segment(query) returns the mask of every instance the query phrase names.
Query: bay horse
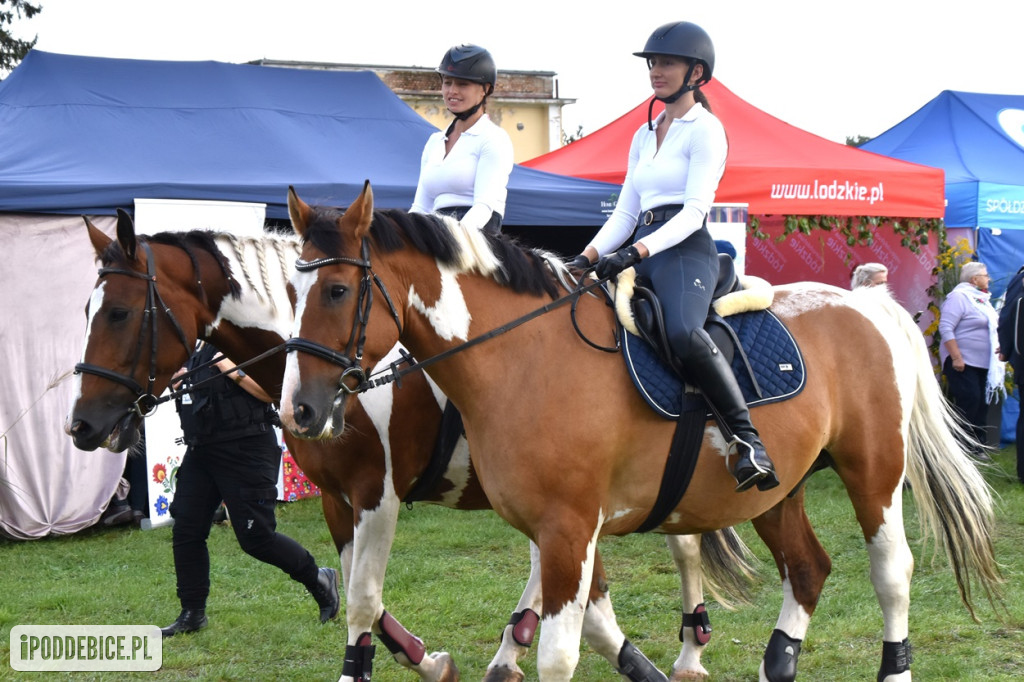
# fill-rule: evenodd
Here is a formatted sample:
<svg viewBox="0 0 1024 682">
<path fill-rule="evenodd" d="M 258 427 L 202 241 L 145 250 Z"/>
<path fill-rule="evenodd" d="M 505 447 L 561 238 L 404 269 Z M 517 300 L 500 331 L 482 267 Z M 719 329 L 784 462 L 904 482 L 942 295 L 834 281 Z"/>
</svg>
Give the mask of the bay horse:
<svg viewBox="0 0 1024 682">
<path fill-rule="evenodd" d="M 522 247 L 506 237 L 482 235 L 450 219 L 395 210 L 375 210 L 369 181 L 344 213 L 308 205 L 290 188 L 288 212 L 304 246 L 291 282 L 296 294 L 296 315 L 283 384 L 281 414 L 285 428 L 304 439 L 331 439 L 345 428 L 347 403 L 360 390 L 424 368 L 461 412 L 474 468 L 495 511 L 539 547 L 543 590 L 538 672 L 545 682 L 570 680 L 577 665 L 582 622 L 599 537 L 632 533 L 644 522 L 657 498 L 674 425 L 651 410 L 633 386 L 621 357 L 597 349 L 615 343 L 615 315 L 602 299 L 585 295 L 556 299 L 567 267 L 550 253 Z M 980 583 L 993 605 L 999 604 L 1002 577 L 992 551 L 992 493 L 956 437 L 965 435 L 936 383 L 923 337 L 908 313 L 883 292 L 847 291 L 813 282 L 776 286 L 771 309 L 798 342 L 806 366 L 805 385 L 796 397 L 755 407 L 751 416 L 774 461 L 782 484 L 773 490 L 737 492 L 725 462 L 728 447 L 714 422 L 707 422 L 692 481 L 672 513 L 655 529 L 662 533 L 702 533 L 750 520 L 774 557 L 784 586 L 783 606 L 758 671 L 762 680 L 794 680 L 798 654 L 831 564 L 804 512 L 803 481 L 820 466 L 832 467 L 844 484 L 867 545 L 872 581 L 884 620 L 880 682 L 911 680 L 908 615 L 913 558 L 904 529 L 902 484 L 909 479 L 927 538 L 942 543 L 952 567 L 962 600 L 973 618 L 972 584 Z M 399 341 L 419 363 L 378 377 L 364 373 Z"/>
<path fill-rule="evenodd" d="M 264 357 L 245 369 L 278 401 L 285 358 L 282 345 L 292 326 L 292 309 L 286 289 L 300 245 L 294 235 L 269 232 L 258 238 L 204 231 L 136 235 L 130 215 L 119 211 L 116 239 L 111 239 L 86 219 L 87 232 L 102 268 L 88 305 L 88 331 L 73 404 L 65 427 L 79 448 L 90 450 L 102 445 L 121 452 L 136 442 L 143 415 L 156 406 L 137 404 L 164 391 L 172 374 L 184 364 L 198 337 L 211 342 L 237 364 Z M 312 442 L 284 433 L 287 444 L 298 465 L 320 489 L 325 518 L 340 559 L 345 590 L 347 631 L 346 667 L 341 680 L 371 679 L 370 632 L 380 635 L 399 662 L 426 680 L 458 680 L 458 670 L 447 652 L 426 653 L 421 643 L 384 609 L 382 598 L 384 576 L 401 502 L 414 499 L 466 510 L 490 508 L 469 459 L 465 438 L 461 437 L 440 473 L 432 447 L 438 436 L 445 398 L 424 375 L 404 381 L 401 391 L 388 386 L 351 401 L 346 430 L 330 441 Z M 742 542 L 732 533 L 666 538 L 683 580 L 684 614 L 702 610 L 701 544 L 706 558 L 703 565 L 713 589 L 731 589 L 751 567 L 744 563 Z M 531 576 L 489 668 L 490 680 L 523 679 L 516 662 L 530 645 L 541 593 L 536 550 L 531 551 Z M 625 638 L 615 623 L 602 567 L 597 564 L 588 615 L 588 634 L 595 648 L 618 668 Z M 707 674 L 700 661 L 707 635 L 696 627 L 685 628 L 675 679 L 701 679 Z M 415 498 L 409 496 L 420 480 L 438 478 Z M 395 349 L 382 362 L 400 359 Z"/>
</svg>

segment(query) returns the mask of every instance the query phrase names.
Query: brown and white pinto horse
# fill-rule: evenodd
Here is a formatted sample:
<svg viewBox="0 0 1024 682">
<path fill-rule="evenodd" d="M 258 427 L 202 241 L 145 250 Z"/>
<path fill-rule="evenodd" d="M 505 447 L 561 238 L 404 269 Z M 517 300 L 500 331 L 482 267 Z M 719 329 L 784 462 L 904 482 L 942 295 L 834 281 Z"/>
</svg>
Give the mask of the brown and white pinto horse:
<svg viewBox="0 0 1024 682">
<path fill-rule="evenodd" d="M 75 400 L 66 427 L 78 447 L 89 450 L 104 445 L 120 452 L 135 443 L 142 417 L 153 405 L 133 406 L 140 396 L 158 395 L 167 387 L 171 374 L 183 365 L 197 337 L 210 341 L 238 364 L 268 354 L 246 370 L 277 399 L 286 356 L 280 349 L 292 326 L 292 310 L 286 289 L 299 247 L 295 236 L 269 233 L 257 239 L 203 231 L 137 236 L 129 215 L 120 213 L 115 241 L 86 221 L 89 235 L 102 268 L 88 306 L 88 331 Z M 347 427 L 338 439 L 316 443 L 285 435 L 296 462 L 321 490 L 324 513 L 341 562 L 345 590 L 348 644 L 345 680 L 370 678 L 369 633 L 386 633 L 398 661 L 426 680 L 457 680 L 457 668 L 446 653 L 428 654 L 385 610 L 382 601 L 383 581 L 400 505 L 431 464 L 433 446 L 439 430 L 444 397 L 424 376 L 410 376 L 400 391 L 388 386 L 350 401 Z M 468 449 L 462 437 L 442 477 L 421 499 L 459 509 L 490 508 L 469 461 Z M 534 569 L 515 613 L 526 616 L 517 629 L 506 625 L 499 650 L 489 668 L 496 679 L 522 679 L 517 663 L 532 635 L 530 612 L 540 611 L 539 573 Z M 614 619 L 600 565 L 591 595 L 595 608 L 588 609 L 588 636 L 595 648 L 615 664 L 625 640 Z M 697 538 L 670 536 L 667 541 L 683 578 L 684 613 L 691 613 L 701 602 L 701 553 Z M 705 566 L 713 583 L 727 588 L 742 578 L 729 563 L 738 560 L 742 545 L 733 534 L 705 535 Z M 706 676 L 700 660 L 703 647 L 689 627 L 677 664 L 678 679 Z M 396 351 L 383 360 L 398 360 Z"/>
<path fill-rule="evenodd" d="M 654 414 L 631 384 L 622 359 L 596 350 L 581 337 L 612 343 L 614 315 L 601 299 L 583 295 L 571 306 L 553 306 L 563 265 L 548 253 L 523 249 L 507 238 L 482 235 L 448 219 L 374 208 L 369 183 L 343 215 L 309 206 L 289 192 L 291 221 L 305 243 L 292 281 L 296 294 L 296 321 L 284 381 L 281 416 L 286 428 L 307 439 L 329 439 L 344 430 L 345 409 L 362 371 L 348 339 L 364 339 L 362 359 L 370 367 L 398 341 L 405 345 L 461 411 L 474 467 L 495 511 L 539 546 L 544 597 L 537 670 L 544 681 L 571 679 L 577 663 L 582 622 L 598 538 L 634 532 L 654 506 L 674 426 Z M 845 485 L 871 557 L 871 577 L 884 619 L 880 682 L 909 681 L 908 612 L 913 559 L 904 530 L 902 489 L 905 476 L 910 480 L 926 531 L 945 545 L 963 600 L 972 614 L 971 583 L 977 580 L 991 598 L 998 599 L 1001 578 L 992 548 L 993 509 L 989 488 L 953 434 L 961 430 L 934 380 L 923 337 L 907 313 L 884 294 L 805 283 L 775 287 L 772 309 L 798 341 L 806 363 L 806 386 L 795 398 L 754 408 L 752 417 L 775 463 L 782 485 L 771 491 L 738 493 L 723 459 L 727 447 L 714 423 L 708 423 L 693 479 L 680 503 L 656 531 L 667 533 L 701 533 L 751 520 L 775 557 L 785 588 L 783 607 L 760 667 L 761 680 L 793 680 L 797 656 L 831 564 L 803 510 L 802 481 L 818 466 L 832 466 Z M 379 289 L 369 312 L 367 291 Z M 305 353 L 319 345 L 335 353 Z M 518 324 L 544 307 L 549 312 Z"/>
</svg>

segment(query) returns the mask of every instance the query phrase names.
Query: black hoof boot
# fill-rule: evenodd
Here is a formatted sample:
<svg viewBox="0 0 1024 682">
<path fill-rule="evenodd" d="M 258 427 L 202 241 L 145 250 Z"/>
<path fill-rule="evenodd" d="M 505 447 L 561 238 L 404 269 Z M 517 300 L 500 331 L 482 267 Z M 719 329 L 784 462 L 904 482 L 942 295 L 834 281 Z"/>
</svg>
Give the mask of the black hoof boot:
<svg viewBox="0 0 1024 682">
<path fill-rule="evenodd" d="M 732 443 L 735 447 L 738 460 L 733 470 L 733 474 L 737 481 L 736 492 L 743 492 L 756 485 L 759 490 L 766 491 L 779 486 L 779 481 L 772 462 L 766 453 L 763 445 L 757 435 L 749 433 L 744 433 L 735 437 Z"/>
<path fill-rule="evenodd" d="M 176 621 L 170 625 L 161 629 L 163 639 L 178 634 L 195 632 L 207 626 L 208 620 L 205 614 L 205 609 L 182 609 L 182 610 Z"/>
<path fill-rule="evenodd" d="M 324 623 L 336 617 L 340 608 L 339 585 L 339 576 L 337 570 L 330 568 L 320 568 L 315 586 L 307 588 L 320 607 L 320 622 Z"/>
</svg>

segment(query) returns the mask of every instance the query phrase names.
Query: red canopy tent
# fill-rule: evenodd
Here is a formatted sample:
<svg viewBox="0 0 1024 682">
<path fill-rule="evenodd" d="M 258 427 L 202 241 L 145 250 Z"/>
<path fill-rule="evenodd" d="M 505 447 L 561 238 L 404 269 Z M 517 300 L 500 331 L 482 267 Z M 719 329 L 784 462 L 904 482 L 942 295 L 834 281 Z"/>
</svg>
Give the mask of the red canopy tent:
<svg viewBox="0 0 1024 682">
<path fill-rule="evenodd" d="M 729 139 L 729 156 L 715 202 L 748 204 L 749 213 L 760 217 L 761 228 L 771 236 L 783 234 L 783 215 L 867 216 L 898 218 L 942 218 L 945 210 L 944 170 L 882 156 L 830 141 L 790 125 L 754 107 L 714 80 L 702 87 L 716 116 L 722 121 Z M 925 309 L 937 252 L 934 239 L 920 255 L 909 252 L 889 227 L 878 229 L 873 245 L 852 247 L 836 232 L 793 233 L 784 242 L 748 239 L 746 271 L 775 283 L 812 280 L 848 288 L 853 267 L 864 262 L 883 262 L 890 270 L 890 287 L 898 299 L 912 312 Z M 647 122 L 648 102 L 644 102 L 608 125 L 564 147 L 521 164 L 554 173 L 621 184 L 624 179 L 630 142 L 636 130 Z M 657 103 L 655 117 L 663 106 Z"/>
<path fill-rule="evenodd" d="M 724 123 L 730 147 L 725 173 L 716 194 L 716 203 L 748 203 L 750 214 L 817 215 L 940 218 L 945 214 L 943 170 L 874 154 L 818 137 L 771 116 L 742 100 L 715 79 L 703 87 L 715 115 Z M 646 124 L 648 105 L 646 101 L 608 125 L 564 147 L 520 164 L 554 173 L 621 184 L 624 179 L 630 142 L 639 126 Z M 662 107 L 659 102 L 655 108 L 655 117 Z"/>
</svg>

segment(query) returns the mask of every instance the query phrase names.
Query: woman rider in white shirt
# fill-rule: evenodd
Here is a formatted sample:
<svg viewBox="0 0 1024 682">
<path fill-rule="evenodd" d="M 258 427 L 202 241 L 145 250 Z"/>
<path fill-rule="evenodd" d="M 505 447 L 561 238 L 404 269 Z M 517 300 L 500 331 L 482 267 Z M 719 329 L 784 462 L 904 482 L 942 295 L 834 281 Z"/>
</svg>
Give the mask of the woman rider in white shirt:
<svg viewBox="0 0 1024 682">
<path fill-rule="evenodd" d="M 634 265 L 638 275 L 650 281 L 661 302 L 667 331 L 673 349 L 686 368 L 687 378 L 698 386 L 732 432 L 738 458 L 733 470 L 739 492 L 756 485 L 762 491 L 778 486 L 776 473 L 749 415 L 747 405 L 729 365 L 703 327 L 718 274 L 718 259 L 714 243 L 706 226 L 706 217 L 724 169 L 728 148 L 723 125 L 708 110 L 706 97 L 697 89 L 712 78 L 715 48 L 705 30 L 690 22 L 672 22 L 655 30 L 638 56 L 646 58 L 655 99 L 665 102 L 665 111 L 653 124 L 650 120 L 635 133 L 631 146 L 626 177 L 614 212 L 574 264 L 585 268 L 595 261 L 598 277 L 612 276 Z M 619 248 L 633 233 L 637 229 L 633 244 Z"/>
<path fill-rule="evenodd" d="M 486 97 L 494 91 L 497 74 L 495 64 L 489 52 L 478 46 L 465 44 L 453 47 L 446 52 L 437 71 L 441 78 L 441 91 L 446 107 L 456 117 L 446 131 L 434 133 L 428 140 L 422 153 L 420 177 L 411 211 L 422 213 L 436 212 L 457 218 L 464 224 L 495 234 L 500 231 L 506 201 L 508 180 L 514 164 L 512 143 L 507 133 L 491 121 L 486 114 Z"/>
</svg>

